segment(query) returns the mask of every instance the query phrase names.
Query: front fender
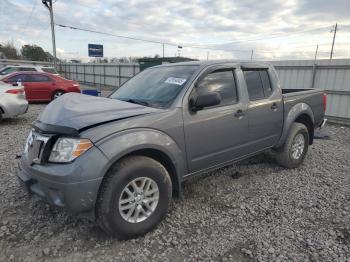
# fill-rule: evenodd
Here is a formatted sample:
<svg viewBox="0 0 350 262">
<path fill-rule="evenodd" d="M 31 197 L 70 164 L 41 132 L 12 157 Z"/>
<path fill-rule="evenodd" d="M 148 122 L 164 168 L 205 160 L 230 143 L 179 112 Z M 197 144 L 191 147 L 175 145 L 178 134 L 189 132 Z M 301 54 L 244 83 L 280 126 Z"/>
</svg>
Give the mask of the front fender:
<svg viewBox="0 0 350 262">
<path fill-rule="evenodd" d="M 283 130 L 280 138 L 275 148 L 278 148 L 283 145 L 288 135 L 292 125 L 295 121 L 300 115 L 305 114 L 309 116 L 312 121 L 313 125 L 314 123 L 314 115 L 312 110 L 308 104 L 304 103 L 299 103 L 293 106 L 292 106 L 284 120 Z"/>
<path fill-rule="evenodd" d="M 100 149 L 109 159 L 109 168 L 118 160 L 124 156 L 139 150 L 152 149 L 160 151 L 168 156 L 174 164 L 176 171 L 178 181 L 182 181 L 182 177 L 186 172 L 186 164 L 184 156 L 184 153 L 173 139 L 166 134 L 156 129 L 142 128 L 134 128 L 113 134 L 97 142 L 96 144 Z"/>
</svg>

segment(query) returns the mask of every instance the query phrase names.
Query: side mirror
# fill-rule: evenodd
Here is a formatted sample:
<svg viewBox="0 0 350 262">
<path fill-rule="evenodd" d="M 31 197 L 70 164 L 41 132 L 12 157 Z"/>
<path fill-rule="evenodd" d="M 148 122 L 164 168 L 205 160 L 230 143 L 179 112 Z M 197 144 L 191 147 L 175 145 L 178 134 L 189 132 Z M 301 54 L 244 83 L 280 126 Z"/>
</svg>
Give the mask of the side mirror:
<svg viewBox="0 0 350 262">
<path fill-rule="evenodd" d="M 192 111 L 197 111 L 202 109 L 206 107 L 214 106 L 220 104 L 221 100 L 221 97 L 219 93 L 215 92 L 209 92 L 211 93 L 202 94 L 190 99 L 190 107 Z"/>
</svg>

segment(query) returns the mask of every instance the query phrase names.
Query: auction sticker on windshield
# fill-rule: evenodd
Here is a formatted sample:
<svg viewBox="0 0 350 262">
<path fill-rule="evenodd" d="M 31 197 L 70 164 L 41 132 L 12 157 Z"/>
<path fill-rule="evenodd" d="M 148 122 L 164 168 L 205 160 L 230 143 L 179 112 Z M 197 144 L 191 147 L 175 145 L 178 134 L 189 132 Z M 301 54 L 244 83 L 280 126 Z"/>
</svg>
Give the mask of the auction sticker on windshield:
<svg viewBox="0 0 350 262">
<path fill-rule="evenodd" d="M 169 77 L 165 82 L 165 83 L 179 85 L 183 85 L 186 81 L 186 79 L 173 77 Z"/>
</svg>

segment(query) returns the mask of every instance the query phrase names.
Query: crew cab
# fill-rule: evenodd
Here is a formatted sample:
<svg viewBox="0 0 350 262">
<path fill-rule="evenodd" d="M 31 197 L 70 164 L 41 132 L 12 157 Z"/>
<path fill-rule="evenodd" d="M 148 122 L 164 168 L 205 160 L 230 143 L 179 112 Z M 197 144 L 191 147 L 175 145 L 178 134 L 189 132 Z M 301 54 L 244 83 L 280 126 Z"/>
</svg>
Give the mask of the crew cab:
<svg viewBox="0 0 350 262">
<path fill-rule="evenodd" d="M 225 61 L 189 62 L 156 66 L 141 72 L 112 92 L 108 98 L 93 97 L 80 94 L 64 95 L 49 104 L 34 123 L 25 144 L 25 149 L 20 161 L 19 182 L 33 195 L 72 212 L 96 221 L 105 232 L 120 239 L 134 238 L 151 230 L 166 216 L 172 196 L 181 196 L 181 183 L 187 179 L 269 150 L 275 151 L 277 163 L 287 168 L 296 168 L 302 164 L 309 147 L 313 143 L 314 129 L 324 124 L 325 100 L 323 92 L 316 90 L 282 90 L 277 74 L 272 65 L 260 62 Z"/>
</svg>

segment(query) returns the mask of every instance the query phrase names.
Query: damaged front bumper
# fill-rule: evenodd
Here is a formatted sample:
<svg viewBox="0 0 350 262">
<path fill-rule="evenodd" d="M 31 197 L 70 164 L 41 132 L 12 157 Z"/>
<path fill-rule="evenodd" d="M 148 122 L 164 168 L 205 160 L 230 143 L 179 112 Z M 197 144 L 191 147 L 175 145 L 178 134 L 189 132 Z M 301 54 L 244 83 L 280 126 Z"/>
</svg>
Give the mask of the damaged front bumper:
<svg viewBox="0 0 350 262">
<path fill-rule="evenodd" d="M 52 163 L 38 164 L 30 164 L 25 154 L 21 157 L 19 165 L 19 171 L 17 175 L 21 185 L 31 196 L 47 201 L 49 204 L 64 208 L 72 213 L 80 215 L 94 221 L 94 213 L 96 201 L 104 173 L 105 175 L 108 160 L 105 156 L 98 148 L 94 147 L 73 162 L 66 164 L 56 164 Z"/>
</svg>

